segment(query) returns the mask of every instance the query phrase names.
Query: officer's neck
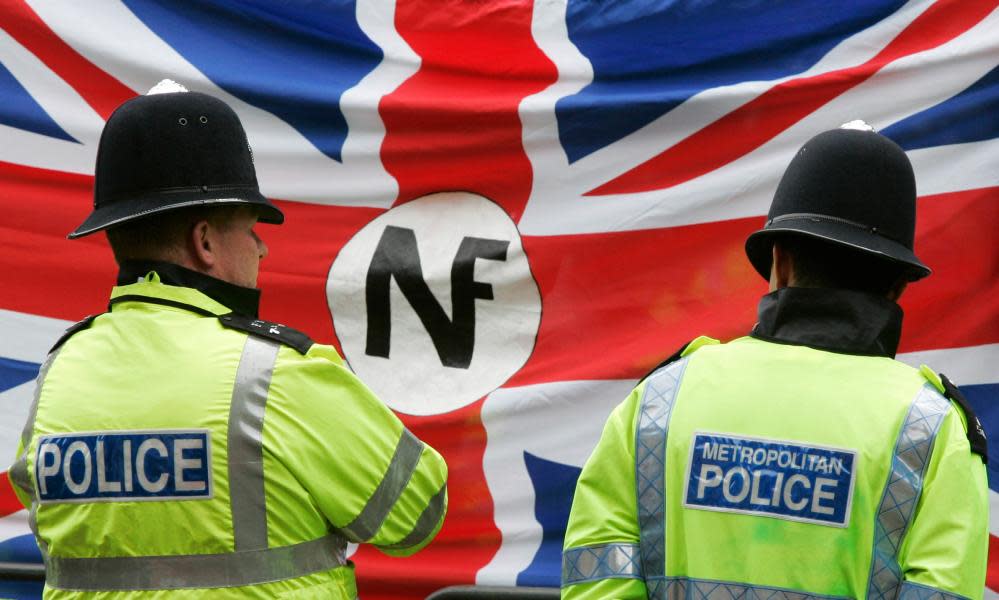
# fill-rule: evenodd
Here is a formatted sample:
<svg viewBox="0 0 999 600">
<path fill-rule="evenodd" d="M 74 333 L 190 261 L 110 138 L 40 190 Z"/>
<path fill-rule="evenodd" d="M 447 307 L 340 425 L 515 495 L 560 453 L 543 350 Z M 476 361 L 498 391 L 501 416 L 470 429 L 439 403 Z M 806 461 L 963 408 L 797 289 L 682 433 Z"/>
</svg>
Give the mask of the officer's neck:
<svg viewBox="0 0 999 600">
<path fill-rule="evenodd" d="M 894 357 L 899 343 L 903 313 L 900 307 L 886 297 L 852 290 L 791 287 L 785 287 L 762 297 L 758 309 L 758 322 L 752 332 L 753 337 L 780 343 L 807 346 L 823 350 L 851 354 Z"/>
<path fill-rule="evenodd" d="M 160 283 L 170 285 L 195 289 L 239 314 L 257 318 L 259 311 L 260 293 L 259 289 L 240 286 L 171 262 L 152 260 L 127 260 L 120 264 L 117 285 L 128 285 L 144 279 L 148 273 L 155 272 L 159 275 Z"/>
</svg>

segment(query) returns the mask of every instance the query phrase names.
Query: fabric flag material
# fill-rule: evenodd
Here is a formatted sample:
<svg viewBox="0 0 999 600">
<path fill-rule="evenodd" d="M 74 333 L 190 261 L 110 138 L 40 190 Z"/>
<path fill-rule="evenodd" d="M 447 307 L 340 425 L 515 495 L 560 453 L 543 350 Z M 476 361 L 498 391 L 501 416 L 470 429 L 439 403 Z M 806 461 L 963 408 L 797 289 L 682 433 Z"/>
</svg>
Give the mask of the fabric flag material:
<svg viewBox="0 0 999 600">
<path fill-rule="evenodd" d="M 561 543 L 575 482 L 609 412 L 645 372 L 697 334 L 729 339 L 748 333 L 766 286 L 743 256 L 744 237 L 761 225 L 778 178 L 798 147 L 816 133 L 861 118 L 905 148 L 914 165 L 919 193 L 916 251 L 935 273 L 909 289 L 901 301 L 906 317 L 899 359 L 941 370 L 961 386 L 989 433 L 993 457 L 999 453 L 999 269 L 999 10 L 997 0 L 860 0 L 838 9 L 817 0 L 791 2 L 515 0 L 504 2 L 336 0 L 296 3 L 244 0 L 81 2 L 11 0 L 0 7 L 0 456 L 11 463 L 41 361 L 64 327 L 105 307 L 116 269 L 101 235 L 70 242 L 64 238 L 91 209 L 95 153 L 102 125 L 116 106 L 166 77 L 229 102 L 247 129 L 263 191 L 288 215 L 285 226 L 259 228 L 271 254 L 262 264 L 263 315 L 338 346 L 355 372 L 423 439 L 442 451 L 450 466 L 450 514 L 436 542 L 413 558 L 392 559 L 364 546 L 355 553 L 363 598 L 420 598 L 447 584 L 558 586 Z M 41 561 L 4 472 L 0 476 L 0 561 Z M 999 591 L 999 538 L 992 537 L 988 587 Z M 0 596 L 36 597 L 38 589 L 0 581 Z M 999 515 L 999 472 L 990 464 L 993 515 Z"/>
</svg>

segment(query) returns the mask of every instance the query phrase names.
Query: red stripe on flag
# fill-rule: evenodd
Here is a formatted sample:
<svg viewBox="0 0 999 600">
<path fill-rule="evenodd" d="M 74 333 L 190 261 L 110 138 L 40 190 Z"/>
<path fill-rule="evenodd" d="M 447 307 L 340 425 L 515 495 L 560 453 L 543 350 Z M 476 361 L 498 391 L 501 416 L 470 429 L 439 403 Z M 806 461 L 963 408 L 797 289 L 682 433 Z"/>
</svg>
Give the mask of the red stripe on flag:
<svg viewBox="0 0 999 600">
<path fill-rule="evenodd" d="M 0 472 L 0 518 L 24 509 L 20 501 L 15 494 L 7 472 Z"/>
<path fill-rule="evenodd" d="M 640 192 L 671 187 L 713 171 L 751 152 L 822 106 L 870 77 L 884 66 L 902 57 L 927 50 L 945 43 L 969 29 L 987 16 L 995 7 L 994 2 L 967 2 L 960 0 L 944 0 L 932 6 L 918 17 L 877 55 L 861 65 L 781 83 L 648 161 L 587 193 L 594 196 Z"/>
<path fill-rule="evenodd" d="M 762 225 L 763 217 L 759 217 L 656 230 L 549 237 L 524 237 L 524 245 L 542 294 L 544 307 L 537 345 L 529 362 L 506 386 L 570 380 L 638 378 L 693 337 L 704 334 L 725 340 L 747 334 L 755 321 L 757 300 L 768 287 L 749 265 L 742 248 L 747 235 Z M 999 221 L 999 187 L 933 196 L 920 199 L 916 251 L 936 272 L 924 281 L 912 284 L 900 302 L 906 313 L 900 352 L 999 343 L 999 255 L 994 239 L 995 223 Z"/>
<path fill-rule="evenodd" d="M 704 333 L 727 339 L 745 333 L 755 320 L 755 302 L 767 286 L 750 268 L 743 251 L 743 239 L 763 222 L 760 217 L 657 230 L 524 238 L 524 246 L 543 296 L 544 308 L 537 346 L 528 364 L 509 382 L 513 384 L 599 378 L 637 377 L 685 341 Z M 0 163 L 0 250 L 6 258 L 0 293 L 0 308 L 73 321 L 104 308 L 117 269 L 101 234 L 71 242 L 64 237 L 89 213 L 92 177 Z M 999 188 L 987 188 L 920 198 L 916 251 L 935 271 L 928 279 L 912 285 L 901 300 L 907 315 L 901 352 L 999 342 L 999 249 L 994 242 L 994 223 L 999 222 Z M 334 340 L 325 289 L 328 272 L 341 246 L 381 211 L 281 202 L 289 223 L 281 227 L 260 226 L 259 231 L 272 250 L 262 264 L 263 316 L 308 331 L 320 342 Z"/>
<path fill-rule="evenodd" d="M 910 285 L 899 302 L 907 314 L 899 352 L 978 345 L 999 342 L 999 259 L 999 245 L 996 241 L 996 225 L 999 221 L 999 186 L 923 197 L 919 200 L 915 252 L 934 272 L 926 279 Z"/>
<path fill-rule="evenodd" d="M 92 206 L 93 177 L 0 162 L 0 211 L 5 216 L 0 223 L 0 250 L 5 259 L 0 288 L 0 308 L 71 321 L 104 310 L 118 270 L 102 233 L 70 241 L 65 237 L 86 217 Z M 359 229 L 382 212 L 378 209 L 327 206 L 276 201 L 288 215 L 288 225 L 279 227 L 259 225 L 257 231 L 273 252 L 262 262 L 259 284 L 265 291 L 262 295 L 261 316 L 308 332 L 318 341 L 331 344 L 335 340 L 325 290 L 327 274 L 338 251 Z"/>
<path fill-rule="evenodd" d="M 988 561 L 987 565 L 986 582 L 986 586 L 993 591 L 999 591 L 999 538 L 990 534 L 989 539 Z"/>
<path fill-rule="evenodd" d="M 452 0 L 430 4 L 422 0 L 400 0 L 396 6 L 396 30 L 422 59 L 420 70 L 391 94 L 382 99 L 379 108 L 387 130 L 381 153 L 385 168 L 399 181 L 398 204 L 438 191 L 463 190 L 484 195 L 502 206 L 514 221 L 519 220 L 531 191 L 533 172 L 522 143 L 523 133 L 518 111 L 521 100 L 557 81 L 557 68 L 537 46 L 532 33 L 533 2 L 471 3 Z M 402 565 L 364 546 L 358 554 L 361 596 L 390 598 L 429 593 L 445 584 L 474 583 L 478 570 L 490 561 L 499 546 L 500 534 L 493 521 L 493 507 L 481 464 L 487 438 L 479 414 L 482 401 L 448 415 L 425 419 L 404 417 L 405 424 L 442 452 L 450 467 L 451 515 L 434 544 Z M 410 574 L 403 586 L 392 575 L 402 569 Z"/>
<path fill-rule="evenodd" d="M 385 167 L 400 182 L 399 203 L 430 193 L 449 190 L 464 190 L 484 195 L 503 206 L 515 222 L 520 218 L 532 187 L 532 170 L 522 145 L 522 127 L 517 109 L 524 97 L 539 92 L 558 79 L 556 67 L 536 45 L 531 31 L 533 3 L 524 1 L 495 3 L 449 1 L 428 3 L 422 0 L 401 0 L 397 3 L 395 24 L 399 33 L 423 60 L 419 71 L 380 102 L 380 111 L 387 130 L 381 153 Z"/>
<path fill-rule="evenodd" d="M 92 206 L 93 177 L 0 162 L 0 211 L 3 215 L 0 225 L 0 251 L 4 257 L 3 283 L 0 287 L 0 308 L 73 321 L 104 308 L 116 271 L 112 255 L 101 234 L 75 241 L 66 240 L 66 235 L 82 222 Z"/>
<path fill-rule="evenodd" d="M 116 107 L 126 100 L 136 95 L 135 92 L 79 54 L 56 34 L 49 27 L 24 0 L 17 0 L 4 6 L 4 10 L 0 11 L 0 27 L 43 62 L 76 90 L 81 96 L 105 121 Z"/>
<path fill-rule="evenodd" d="M 692 338 L 704 333 L 728 339 L 745 333 L 755 320 L 755 299 L 766 291 L 766 283 L 750 268 L 742 246 L 747 235 L 762 225 L 762 218 L 751 218 L 664 229 L 611 233 L 523 238 L 524 246 L 542 295 L 543 307 L 541 323 L 534 352 L 526 365 L 508 382 L 509 386 L 572 380 L 637 378 Z"/>
<path fill-rule="evenodd" d="M 755 302 L 767 287 L 744 258 L 743 239 L 763 222 L 760 217 L 657 230 L 596 234 L 524 238 L 524 245 L 545 304 L 537 343 L 532 359 L 507 385 L 579 379 L 637 377 L 691 338 L 704 333 L 728 339 L 742 334 L 755 322 Z M 74 321 L 104 308 L 117 269 L 101 234 L 71 242 L 64 237 L 89 213 L 92 177 L 0 163 L 0 250 L 6 258 L 0 293 L 0 308 Z M 999 188 L 987 188 L 920 198 L 916 251 L 936 272 L 927 279 L 912 285 L 901 300 L 906 316 L 901 352 L 999 342 L 999 249 L 994 242 L 994 223 L 999 222 Z M 333 341 L 332 323 L 325 294 L 326 277 L 340 247 L 381 211 L 280 202 L 288 217 L 286 226 L 258 229 L 272 251 L 262 264 L 263 316 L 305 330 L 323 343 Z"/>
</svg>

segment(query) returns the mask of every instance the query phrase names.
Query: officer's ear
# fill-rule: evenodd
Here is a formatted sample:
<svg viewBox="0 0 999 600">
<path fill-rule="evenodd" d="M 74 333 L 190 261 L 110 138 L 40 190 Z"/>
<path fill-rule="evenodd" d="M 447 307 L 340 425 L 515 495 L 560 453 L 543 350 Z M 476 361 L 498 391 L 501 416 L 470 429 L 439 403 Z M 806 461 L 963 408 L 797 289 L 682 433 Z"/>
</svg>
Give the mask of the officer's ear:
<svg viewBox="0 0 999 600">
<path fill-rule="evenodd" d="M 769 291 L 773 292 L 792 285 L 794 277 L 793 259 L 792 255 L 783 248 L 778 241 L 773 243 L 772 250 L 772 260 L 770 276 L 770 284 Z"/>
<path fill-rule="evenodd" d="M 208 219 L 199 219 L 192 227 L 187 241 L 191 256 L 196 266 L 198 271 L 207 271 L 214 267 L 218 261 L 215 230 Z"/>
</svg>

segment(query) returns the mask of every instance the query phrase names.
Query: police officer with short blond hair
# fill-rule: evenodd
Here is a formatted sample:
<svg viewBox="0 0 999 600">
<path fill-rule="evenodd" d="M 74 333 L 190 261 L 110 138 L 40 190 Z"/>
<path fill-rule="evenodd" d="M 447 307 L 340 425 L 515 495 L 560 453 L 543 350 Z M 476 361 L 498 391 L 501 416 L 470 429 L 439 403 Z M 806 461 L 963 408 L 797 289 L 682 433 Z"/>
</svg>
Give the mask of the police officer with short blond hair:
<svg viewBox="0 0 999 600">
<path fill-rule="evenodd" d="M 123 597 L 128 598 L 356 598 L 353 565 L 345 558 L 347 542 L 369 543 L 392 555 L 411 554 L 429 543 L 442 525 L 447 503 L 445 462 L 436 451 L 416 438 L 346 367 L 337 352 L 288 327 L 258 318 L 257 273 L 268 250 L 255 231 L 256 222 L 281 224 L 284 214 L 259 192 L 249 145 L 237 115 L 221 100 L 174 86 L 124 102 L 110 117 L 99 143 L 93 212 L 70 238 L 105 230 L 121 270 L 106 313 L 79 322 L 56 344 L 41 370 L 34 402 L 11 474 L 20 500 L 31 509 L 31 525 L 46 562 L 45 598 Z"/>
<path fill-rule="evenodd" d="M 860 122 L 814 136 L 798 151 L 779 184 L 764 228 L 748 237 L 746 248 L 751 264 L 771 285 L 759 306 L 759 320 L 750 335 L 725 344 L 699 337 L 648 375 L 612 413 L 576 487 L 563 553 L 562 598 L 689 598 L 732 599 L 781 598 L 953 599 L 982 597 L 988 544 L 988 514 L 984 433 L 958 391 L 945 377 L 893 361 L 901 332 L 902 311 L 895 302 L 908 284 L 931 273 L 913 252 L 916 195 L 913 171 L 903 150 Z"/>
</svg>

